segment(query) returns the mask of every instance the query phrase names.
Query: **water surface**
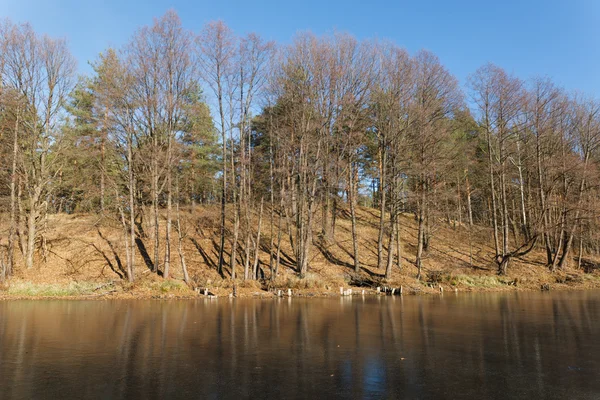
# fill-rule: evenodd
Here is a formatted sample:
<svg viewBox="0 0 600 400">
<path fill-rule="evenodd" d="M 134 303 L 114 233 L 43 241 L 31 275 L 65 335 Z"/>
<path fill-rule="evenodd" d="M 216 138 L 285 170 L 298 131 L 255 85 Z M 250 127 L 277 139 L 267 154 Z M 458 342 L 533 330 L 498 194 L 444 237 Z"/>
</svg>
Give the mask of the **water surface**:
<svg viewBox="0 0 600 400">
<path fill-rule="evenodd" d="M 600 399 L 600 292 L 569 292 L 424 296 L 317 299 L 153 301 L 0 301 L 0 399 L 68 399 L 93 398 L 122 399 L 183 398 L 187 399 L 264 398 L 357 398 L 456 399 L 463 398 Z"/>
</svg>

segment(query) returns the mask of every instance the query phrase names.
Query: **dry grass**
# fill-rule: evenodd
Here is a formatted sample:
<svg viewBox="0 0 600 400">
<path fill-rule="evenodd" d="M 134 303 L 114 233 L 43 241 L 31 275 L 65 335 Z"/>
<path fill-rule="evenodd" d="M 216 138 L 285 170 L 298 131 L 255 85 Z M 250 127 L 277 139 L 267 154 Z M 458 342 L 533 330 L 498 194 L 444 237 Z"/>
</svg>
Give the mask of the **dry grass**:
<svg viewBox="0 0 600 400">
<path fill-rule="evenodd" d="M 105 285 L 92 282 L 71 282 L 67 284 L 47 283 L 36 283 L 25 281 L 15 281 L 10 283 L 5 289 L 6 293 L 11 296 L 20 297 L 60 297 L 83 296 L 88 296 L 93 294 L 100 287 Z"/>
<path fill-rule="evenodd" d="M 325 281 L 319 276 L 313 273 L 307 273 L 305 277 L 301 279 L 297 276 L 288 274 L 287 276 L 280 276 L 275 279 L 272 283 L 272 287 L 276 289 L 285 289 L 287 288 L 300 290 L 315 289 L 326 289 L 326 291 L 331 284 L 331 281 Z"/>
<path fill-rule="evenodd" d="M 177 252 L 173 252 L 170 280 L 165 280 L 150 272 L 153 255 L 153 240 L 149 237 L 152 226 L 143 226 L 136 250 L 136 283 L 130 286 L 122 279 L 125 260 L 124 236 L 118 221 L 93 215 L 52 215 L 49 220 L 49 230 L 46 235 L 48 245 L 45 259 L 40 251 L 36 256 L 36 266 L 30 270 L 23 268 L 21 259 L 17 256 L 19 264 L 12 279 L 0 289 L 0 295 L 11 297 L 68 297 L 95 296 L 106 292 L 96 288 L 112 281 L 116 282 L 110 294 L 127 297 L 189 297 L 197 295 L 192 288 L 207 287 L 218 295 L 230 294 L 235 285 L 240 295 L 266 295 L 265 289 L 293 289 L 303 293 L 338 294 L 340 285 L 346 287 L 359 282 L 368 288 L 380 285 L 403 286 L 418 292 L 437 291 L 431 287 L 439 284 L 462 291 L 525 289 L 539 289 L 541 283 L 549 283 L 555 288 L 587 288 L 600 287 L 600 276 L 583 273 L 572 266 L 559 273 L 551 274 L 543 264 L 544 254 L 540 251 L 530 253 L 527 258 L 513 261 L 507 277 L 497 277 L 495 268 L 490 230 L 476 227 L 470 233 L 466 227 L 449 225 L 443 221 L 438 221 L 424 264 L 424 280 L 417 281 L 414 263 L 417 227 L 412 214 L 401 215 L 402 269 L 394 269 L 391 279 L 384 281 L 383 272 L 377 268 L 377 238 L 378 214 L 376 210 L 361 208 L 358 214 L 359 253 L 362 269 L 360 274 L 353 273 L 351 222 L 343 209 L 337 219 L 335 239 L 326 239 L 319 236 L 321 225 L 317 218 L 314 227 L 314 245 L 310 253 L 309 272 L 302 280 L 296 275 L 292 249 L 287 239 L 282 242 L 280 275 L 270 283 L 269 254 L 263 250 L 260 254 L 261 267 L 266 278 L 265 282 L 230 280 L 229 264 L 225 265 L 225 277 L 221 277 L 216 270 L 218 255 L 218 207 L 210 207 L 184 211 L 185 238 L 183 243 L 190 275 L 193 281 L 192 287 L 183 284 Z M 270 240 L 269 224 L 263 224 L 261 243 L 264 250 L 268 247 Z M 440 282 L 428 282 L 427 276 L 436 273 Z M 0 238 L 5 238 L 6 227 L 0 223 Z M 237 267 L 238 277 L 243 273 L 243 265 L 240 260 Z M 225 260 L 229 262 L 230 244 L 227 241 Z M 164 254 L 159 252 L 159 260 L 164 260 Z"/>
</svg>

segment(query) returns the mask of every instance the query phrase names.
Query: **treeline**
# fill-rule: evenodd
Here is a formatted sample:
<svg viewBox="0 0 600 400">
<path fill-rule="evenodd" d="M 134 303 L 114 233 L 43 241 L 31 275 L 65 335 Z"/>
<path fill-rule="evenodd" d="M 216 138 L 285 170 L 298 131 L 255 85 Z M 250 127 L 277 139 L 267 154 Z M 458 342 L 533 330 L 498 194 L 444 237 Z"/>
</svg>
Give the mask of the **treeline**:
<svg viewBox="0 0 600 400">
<path fill-rule="evenodd" d="M 76 77 L 76 63 L 64 40 L 38 35 L 28 24 L 0 23 L 0 207 L 8 222 L 8 232 L 1 232 L 2 278 L 10 276 L 21 260 L 27 269 L 47 256 L 46 235 L 49 213 L 95 213 L 122 226 L 126 278 L 134 282 L 136 240 L 150 240 L 152 270 L 168 279 L 174 261 L 182 271 L 185 282 L 191 281 L 186 267 L 181 209 L 193 210 L 196 204 L 219 204 L 220 215 L 218 271 L 223 277 L 254 279 L 278 276 L 282 241 L 291 244 L 296 271 L 302 277 L 310 270 L 309 253 L 315 241 L 335 242 L 337 218 L 351 219 L 354 269 L 360 271 L 357 207 L 378 209 L 377 265 L 389 279 L 394 268 L 403 268 L 399 213 L 413 213 L 418 224 L 414 265 L 419 279 L 430 244 L 440 223 L 471 231 L 474 224 L 490 228 L 499 274 L 505 274 L 511 260 L 536 248 L 544 249 L 550 270 L 565 268 L 574 255 L 598 254 L 598 177 L 600 133 L 600 101 L 567 92 L 546 78 L 524 81 L 488 63 L 470 75 L 465 91 L 435 55 L 425 50 L 412 55 L 393 43 L 358 39 L 342 33 L 319 37 L 309 33 L 298 34 L 290 45 L 279 46 L 254 34 L 238 37 L 222 22 L 210 22 L 197 33 L 183 28 L 175 12 L 169 11 L 150 26 L 140 28 L 123 48 L 105 50 L 93 63 L 91 76 Z M 268 274 L 260 267 L 259 253 L 268 255 Z"/>
</svg>

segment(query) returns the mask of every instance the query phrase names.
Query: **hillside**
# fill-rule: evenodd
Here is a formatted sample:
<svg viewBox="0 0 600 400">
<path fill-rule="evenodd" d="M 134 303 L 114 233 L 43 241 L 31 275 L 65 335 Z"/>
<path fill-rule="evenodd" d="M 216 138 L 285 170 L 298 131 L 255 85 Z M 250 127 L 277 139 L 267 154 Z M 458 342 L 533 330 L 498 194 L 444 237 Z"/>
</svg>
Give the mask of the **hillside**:
<svg viewBox="0 0 600 400">
<path fill-rule="evenodd" d="M 176 297 L 197 297 L 194 288 L 207 288 L 216 295 L 229 296 L 235 283 L 239 296 L 272 296 L 275 289 L 293 288 L 294 293 L 302 295 L 339 295 L 339 287 L 358 286 L 374 294 L 376 286 L 403 287 L 405 293 L 438 293 L 440 284 L 445 291 L 540 290 L 541 284 L 549 284 L 552 289 L 581 288 L 600 288 L 600 273 L 587 274 L 578 269 L 574 260 L 566 270 L 551 274 L 543 264 L 544 256 L 540 251 L 534 251 L 512 263 L 507 276 L 497 277 L 493 256 L 491 233 L 489 229 L 474 227 L 470 235 L 467 227 L 450 225 L 441 220 L 436 226 L 424 264 L 424 277 L 421 281 L 415 280 L 416 225 L 413 215 L 403 214 L 401 218 L 402 269 L 394 269 L 392 279 L 386 282 L 383 278 L 384 271 L 376 269 L 378 211 L 368 208 L 359 208 L 359 226 L 361 273 L 356 275 L 353 271 L 351 225 L 346 213 L 340 213 L 335 234 L 335 240 L 325 241 L 314 231 L 308 275 L 303 279 L 298 278 L 294 267 L 291 247 L 286 234 L 282 235 L 281 267 L 277 279 L 270 284 L 268 247 L 270 240 L 268 223 L 264 223 L 261 241 L 260 264 L 265 274 L 265 281 L 230 280 L 228 266 L 223 279 L 216 271 L 218 256 L 218 208 L 197 208 L 193 211 L 186 210 L 183 217 L 185 236 L 183 247 L 193 287 L 186 286 L 183 282 L 175 237 L 170 280 L 165 280 L 151 272 L 152 238 L 143 236 L 149 227 L 144 227 L 137 243 L 135 269 L 136 282 L 130 285 L 123 278 L 125 251 L 122 241 L 122 231 L 116 220 L 88 215 L 51 215 L 48 222 L 46 259 L 38 252 L 35 266 L 29 271 L 22 266 L 20 255 L 17 259 L 19 264 L 13 277 L 3 284 L 0 296 L 9 298 L 22 297 L 101 297 L 108 296 L 129 298 Z M 230 247 L 227 247 L 225 260 L 229 258 Z"/>
</svg>

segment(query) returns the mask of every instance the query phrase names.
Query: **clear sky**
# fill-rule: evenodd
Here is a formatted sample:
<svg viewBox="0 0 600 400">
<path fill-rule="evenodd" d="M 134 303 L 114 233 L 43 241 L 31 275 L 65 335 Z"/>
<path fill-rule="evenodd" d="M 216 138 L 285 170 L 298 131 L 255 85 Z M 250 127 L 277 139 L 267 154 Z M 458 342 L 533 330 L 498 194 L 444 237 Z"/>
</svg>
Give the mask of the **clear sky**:
<svg viewBox="0 0 600 400">
<path fill-rule="evenodd" d="M 66 37 L 83 73 L 90 70 L 86 63 L 108 46 L 118 46 L 127 41 L 137 27 L 152 23 L 152 18 L 161 15 L 170 8 L 176 9 L 188 29 L 199 30 L 206 21 L 222 19 L 237 33 L 257 32 L 266 38 L 282 43 L 288 43 L 298 31 L 310 30 L 316 33 L 326 33 L 335 30 L 351 33 L 359 38 L 377 37 L 391 40 L 413 52 L 423 48 L 435 52 L 449 69 L 464 84 L 467 76 L 485 62 L 492 62 L 525 79 L 538 75 L 550 76 L 562 87 L 600 97 L 600 0 L 410 0 L 373 0 L 369 1 L 341 0 L 305 0 L 301 1 L 269 0 L 240 1 L 210 0 L 0 0 L 0 18 L 7 17 L 16 22 L 30 22 L 36 30 L 53 36 Z"/>
</svg>

